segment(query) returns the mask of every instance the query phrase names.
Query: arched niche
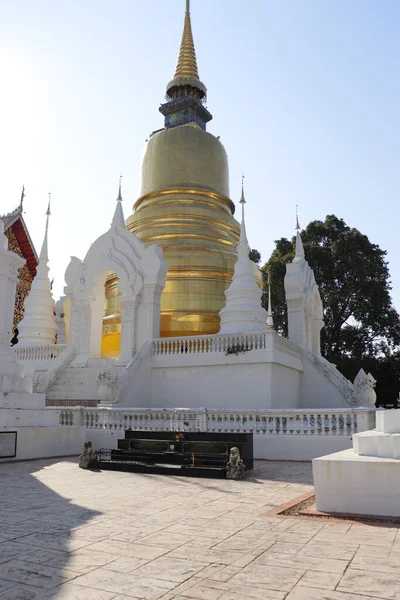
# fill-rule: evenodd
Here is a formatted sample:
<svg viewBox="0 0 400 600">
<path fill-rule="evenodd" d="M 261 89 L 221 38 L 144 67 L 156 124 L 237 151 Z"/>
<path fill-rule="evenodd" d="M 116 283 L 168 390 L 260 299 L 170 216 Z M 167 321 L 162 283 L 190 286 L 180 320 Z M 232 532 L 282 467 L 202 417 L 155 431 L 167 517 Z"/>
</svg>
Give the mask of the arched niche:
<svg viewBox="0 0 400 600">
<path fill-rule="evenodd" d="M 160 318 L 160 297 L 165 284 L 167 266 L 162 257 L 162 249 L 155 245 L 147 247 L 133 234 L 126 230 L 123 219 L 122 208 L 118 202 L 112 225 L 108 231 L 97 239 L 90 247 L 83 261 L 73 256 L 65 273 L 66 286 L 64 290 L 70 301 L 70 328 L 69 341 L 74 343 L 77 353 L 76 362 L 83 364 L 90 358 L 100 358 L 104 301 L 104 284 L 109 273 L 115 273 L 119 280 L 121 312 L 121 338 L 119 359 L 122 364 L 129 362 L 136 351 L 147 340 L 159 336 Z"/>
</svg>

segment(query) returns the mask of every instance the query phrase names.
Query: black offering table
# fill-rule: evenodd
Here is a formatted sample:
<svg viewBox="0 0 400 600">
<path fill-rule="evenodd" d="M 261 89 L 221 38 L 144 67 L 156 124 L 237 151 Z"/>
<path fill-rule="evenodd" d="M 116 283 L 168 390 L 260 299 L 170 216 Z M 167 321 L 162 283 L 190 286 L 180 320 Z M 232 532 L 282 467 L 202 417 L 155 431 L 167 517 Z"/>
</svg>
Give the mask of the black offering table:
<svg viewBox="0 0 400 600">
<path fill-rule="evenodd" d="M 148 471 L 175 474 L 205 476 L 216 476 L 225 477 L 231 449 L 236 447 L 239 451 L 245 470 L 253 470 L 253 433 L 171 432 L 166 432 L 126 430 L 124 439 L 118 439 L 118 449 L 96 451 L 96 460 L 90 462 L 90 467 L 106 468 L 119 470 Z"/>
</svg>

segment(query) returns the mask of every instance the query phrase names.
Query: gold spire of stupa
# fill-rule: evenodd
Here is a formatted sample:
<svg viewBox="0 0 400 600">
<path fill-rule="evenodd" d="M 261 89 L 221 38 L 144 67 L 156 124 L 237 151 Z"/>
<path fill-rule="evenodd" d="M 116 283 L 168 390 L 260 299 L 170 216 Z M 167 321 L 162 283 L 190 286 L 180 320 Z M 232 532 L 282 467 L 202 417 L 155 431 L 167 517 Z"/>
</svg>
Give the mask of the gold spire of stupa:
<svg viewBox="0 0 400 600">
<path fill-rule="evenodd" d="M 190 0 L 186 0 L 186 9 L 184 22 L 184 26 L 178 59 L 174 76 L 174 78 L 179 77 L 191 77 L 199 79 L 194 43 L 191 25 L 190 10 Z"/>
<path fill-rule="evenodd" d="M 183 95 L 187 95 L 189 90 L 191 96 L 194 96 L 200 100 L 206 96 L 207 90 L 206 86 L 200 81 L 198 72 L 196 56 L 192 31 L 190 12 L 190 0 L 186 0 L 186 9 L 184 21 L 184 26 L 178 59 L 175 71 L 174 77 L 168 84 L 166 89 L 168 98 L 174 99 Z"/>
</svg>

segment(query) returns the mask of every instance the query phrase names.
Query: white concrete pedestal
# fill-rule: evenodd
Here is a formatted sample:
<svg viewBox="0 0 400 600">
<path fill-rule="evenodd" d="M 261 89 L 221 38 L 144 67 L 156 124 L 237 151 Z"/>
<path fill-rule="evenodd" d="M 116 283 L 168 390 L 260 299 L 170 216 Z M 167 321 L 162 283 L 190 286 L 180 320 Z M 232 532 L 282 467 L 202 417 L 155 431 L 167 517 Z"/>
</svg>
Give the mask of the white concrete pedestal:
<svg viewBox="0 0 400 600">
<path fill-rule="evenodd" d="M 318 511 L 340 513 L 400 517 L 400 410 L 378 410 L 376 416 L 377 429 L 354 434 L 352 449 L 313 459 L 313 473 L 316 496 L 316 507 Z"/>
<path fill-rule="evenodd" d="M 366 456 L 360 456 L 350 449 L 313 460 L 313 473 L 316 498 L 316 510 L 325 512 L 344 513 L 366 515 L 393 516 L 400 517 L 400 460 Z"/>
</svg>

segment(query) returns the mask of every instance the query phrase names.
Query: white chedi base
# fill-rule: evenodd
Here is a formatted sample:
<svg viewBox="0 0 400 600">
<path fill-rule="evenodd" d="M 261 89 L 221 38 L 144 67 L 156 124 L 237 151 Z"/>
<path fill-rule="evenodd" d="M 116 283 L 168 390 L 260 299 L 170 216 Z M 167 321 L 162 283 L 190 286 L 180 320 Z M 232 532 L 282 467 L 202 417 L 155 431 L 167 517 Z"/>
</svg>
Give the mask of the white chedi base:
<svg viewBox="0 0 400 600">
<path fill-rule="evenodd" d="M 24 367 L 18 363 L 14 351 L 8 346 L 0 344 L 0 395 L 7 394 L 14 392 L 31 393 L 33 385 L 31 377 L 24 375 Z"/>
<path fill-rule="evenodd" d="M 396 517 L 400 516 L 400 410 L 378 410 L 376 416 L 376 429 L 353 435 L 353 449 L 313 459 L 313 473 L 316 498 L 316 507 L 318 511 Z"/>
</svg>

